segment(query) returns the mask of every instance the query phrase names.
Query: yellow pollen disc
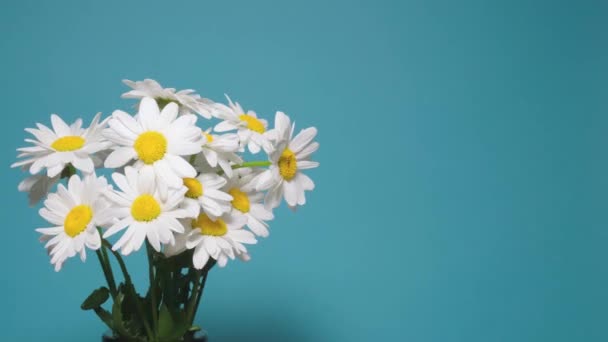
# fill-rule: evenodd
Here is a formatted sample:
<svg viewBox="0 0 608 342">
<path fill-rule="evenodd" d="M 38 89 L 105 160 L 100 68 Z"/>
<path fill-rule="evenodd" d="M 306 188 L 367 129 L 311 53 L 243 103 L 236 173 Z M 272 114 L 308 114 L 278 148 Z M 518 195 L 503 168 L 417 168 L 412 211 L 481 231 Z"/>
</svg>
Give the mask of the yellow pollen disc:
<svg viewBox="0 0 608 342">
<path fill-rule="evenodd" d="M 192 221 L 192 227 L 200 229 L 200 230 L 203 235 L 216 236 L 222 236 L 226 234 L 228 230 L 226 223 L 222 219 L 218 218 L 216 221 L 212 221 L 205 213 L 199 215 L 197 219 Z"/>
<path fill-rule="evenodd" d="M 286 148 L 281 155 L 278 162 L 280 175 L 286 180 L 290 180 L 295 177 L 297 170 L 297 163 L 295 154 L 288 148 Z"/>
<path fill-rule="evenodd" d="M 259 133 L 263 133 L 265 132 L 265 128 L 262 122 L 256 118 L 250 115 L 244 114 L 243 114 L 239 116 L 239 120 L 243 121 L 247 123 L 247 128 L 251 130 Z"/>
<path fill-rule="evenodd" d="M 152 164 L 157 161 L 163 158 L 166 152 L 167 148 L 167 141 L 165 137 L 161 133 L 154 131 L 149 131 L 139 135 L 134 144 L 134 148 L 138 155 L 139 159 L 143 161 L 146 164 Z"/>
<path fill-rule="evenodd" d="M 158 217 L 161 213 L 161 209 L 160 205 L 157 201 L 152 195 L 148 194 L 144 194 L 137 197 L 133 202 L 131 208 L 131 214 L 134 219 L 141 222 L 147 222 L 152 221 Z"/>
<path fill-rule="evenodd" d="M 213 139 L 213 135 L 210 134 L 205 132 L 202 132 L 203 135 L 206 139 L 208 143 L 209 143 L 213 142 L 214 138 Z"/>
<path fill-rule="evenodd" d="M 233 198 L 232 202 L 231 202 L 233 207 L 238 210 L 244 213 L 245 213 L 249 212 L 250 208 L 250 202 L 248 197 L 246 193 L 237 188 L 233 188 L 228 191 L 229 193 Z"/>
<path fill-rule="evenodd" d="M 64 230 L 67 235 L 71 237 L 75 237 L 84 231 L 90 222 L 93 216 L 92 209 L 87 205 L 79 205 L 74 207 L 73 207 L 67 215 L 64 221 Z"/>
<path fill-rule="evenodd" d="M 52 143 L 51 147 L 57 151 L 63 152 L 70 151 L 78 150 L 84 145 L 85 141 L 82 137 L 78 136 L 66 136 L 59 138 Z"/>
<path fill-rule="evenodd" d="M 203 195 L 203 187 L 201 183 L 197 179 L 193 178 L 184 178 L 183 181 L 184 187 L 185 185 L 188 190 L 185 195 L 186 197 L 194 199 L 198 198 Z"/>
</svg>

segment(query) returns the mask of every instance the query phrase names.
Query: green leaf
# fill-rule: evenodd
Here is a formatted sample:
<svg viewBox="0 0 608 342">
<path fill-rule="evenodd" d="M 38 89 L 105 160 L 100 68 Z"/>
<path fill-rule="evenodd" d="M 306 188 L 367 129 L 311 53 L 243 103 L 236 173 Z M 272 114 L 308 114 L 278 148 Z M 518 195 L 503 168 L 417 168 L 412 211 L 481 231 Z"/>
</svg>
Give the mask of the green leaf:
<svg viewBox="0 0 608 342">
<path fill-rule="evenodd" d="M 143 304 L 143 298 L 137 294 L 132 284 L 127 284 L 121 283 L 119 287 L 119 292 L 121 300 L 120 307 L 120 312 L 122 324 L 122 328 L 128 333 L 126 335 L 121 332 L 121 336 L 141 337 L 146 334 L 144 327 L 144 320 L 151 320 L 147 312 L 144 313 L 145 316 L 140 315 L 138 311 L 138 306 Z"/>
<path fill-rule="evenodd" d="M 107 325 L 110 330 L 114 330 L 114 327 L 112 315 L 106 310 L 100 307 L 98 307 L 94 309 L 95 312 L 103 322 Z"/>
<path fill-rule="evenodd" d="M 186 333 L 190 327 L 190 325 L 186 317 L 185 312 L 180 312 L 177 314 L 171 315 L 171 313 L 165 305 L 163 305 L 160 310 L 159 316 L 158 329 L 158 336 L 160 341 L 176 341 L 181 339 Z"/>
<path fill-rule="evenodd" d="M 92 292 L 85 300 L 81 305 L 81 310 L 90 310 L 95 309 L 99 307 L 106 302 L 109 297 L 109 290 L 105 287 L 100 287 Z"/>
<path fill-rule="evenodd" d="M 122 304 L 124 296 L 121 292 L 115 299 L 112 309 L 112 318 L 114 330 L 119 334 L 119 336 L 133 339 L 134 337 L 128 330 L 125 326 L 123 319 L 122 308 Z"/>
</svg>

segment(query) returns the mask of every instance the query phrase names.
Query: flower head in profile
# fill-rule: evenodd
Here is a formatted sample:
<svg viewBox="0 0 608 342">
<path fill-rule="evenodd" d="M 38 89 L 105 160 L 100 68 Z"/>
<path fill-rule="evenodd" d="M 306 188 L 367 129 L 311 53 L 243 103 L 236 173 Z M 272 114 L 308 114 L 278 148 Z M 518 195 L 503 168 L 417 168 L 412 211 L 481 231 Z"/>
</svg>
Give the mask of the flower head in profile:
<svg viewBox="0 0 608 342">
<path fill-rule="evenodd" d="M 246 248 L 243 244 L 255 244 L 257 241 L 252 233 L 242 228 L 247 223 L 244 217 L 239 217 L 226 214 L 221 217 L 214 220 L 202 212 L 197 218 L 191 221 L 190 226 L 190 230 L 187 236 L 186 245 L 187 249 L 194 249 L 193 258 L 193 264 L 195 268 L 201 269 L 206 265 L 210 258 L 215 259 L 220 267 L 224 267 L 227 263 L 228 259 L 233 259 L 237 256 L 243 260 L 248 260 L 249 256 Z"/>
<path fill-rule="evenodd" d="M 96 164 L 100 164 L 100 159 L 94 154 L 108 148 L 109 144 L 102 136 L 101 131 L 107 120 L 100 123 L 100 112 L 94 118 L 88 128 L 82 128 L 82 120 L 79 119 L 69 126 L 56 114 L 51 115 L 52 129 L 38 123 L 36 129 L 32 128 L 24 129 L 29 133 L 33 135 L 35 139 L 24 139 L 34 145 L 32 146 L 18 148 L 20 158 L 26 158 L 13 164 L 12 167 L 28 167 L 31 174 L 37 174 L 45 169 L 48 177 L 52 178 L 60 174 L 68 164 L 85 173 L 92 173 Z"/>
<path fill-rule="evenodd" d="M 256 154 L 263 148 L 266 152 L 270 152 L 272 146 L 266 134 L 268 124 L 266 120 L 257 117 L 256 112 L 249 110 L 246 113 L 238 102 L 233 103 L 227 95 L 228 106 L 220 103 L 215 104 L 217 109 L 216 117 L 224 120 L 215 126 L 214 130 L 218 132 L 223 132 L 237 130 L 237 134 L 239 138 L 241 148 L 247 146 L 250 152 Z"/>
<path fill-rule="evenodd" d="M 237 216 L 244 216 L 246 219 L 246 226 L 257 236 L 264 237 L 268 237 L 269 234 L 267 221 L 274 219 L 272 211 L 264 206 L 263 201 L 265 195 L 261 192 L 256 190 L 250 186 L 252 179 L 260 173 L 249 168 L 236 169 L 233 176 L 227 182 L 224 188 L 233 198 L 231 202 L 232 209 L 231 214 Z"/>
<path fill-rule="evenodd" d="M 209 130 L 203 133 L 204 139 L 202 147 L 202 152 L 196 159 L 196 165 L 203 168 L 208 167 L 215 168 L 219 166 L 225 174 L 232 177 L 232 165 L 242 163 L 243 159 L 235 153 L 239 150 L 239 137 L 235 134 L 226 134 L 218 135 L 212 134 Z"/>
<path fill-rule="evenodd" d="M 163 88 L 157 81 L 150 79 L 146 79 L 142 81 L 123 80 L 122 82 L 133 89 L 121 95 L 123 98 L 140 99 L 147 97 L 154 98 L 162 109 L 165 105 L 172 102 L 179 106 L 179 114 L 198 114 L 208 119 L 212 118 L 213 108 L 213 101 L 203 98 L 191 89 L 181 90 L 176 92 L 176 88 Z"/>
<path fill-rule="evenodd" d="M 139 171 L 132 167 L 126 167 L 124 175 L 120 173 L 113 173 L 112 178 L 120 190 L 107 192 L 107 196 L 114 204 L 113 208 L 106 212 L 116 220 L 104 234 L 104 238 L 109 237 L 121 231 L 127 229 L 113 246 L 113 250 L 120 249 L 122 254 L 127 255 L 134 251 L 139 250 L 146 239 L 156 251 L 161 251 L 161 244 L 174 244 L 174 233 L 184 233 L 184 228 L 178 219 L 188 217 L 188 212 L 178 206 L 183 200 L 186 189 L 182 187 L 178 189 L 169 188 L 165 198 L 157 186 L 154 175 L 151 169 L 143 169 Z"/>
<path fill-rule="evenodd" d="M 184 207 L 191 211 L 193 217 L 196 217 L 200 214 L 201 210 L 209 216 L 214 219 L 229 211 L 231 207 L 230 202 L 233 197 L 220 189 L 226 184 L 226 179 L 214 173 L 202 173 L 194 178 L 184 178 L 183 182 L 187 190 L 183 204 Z"/>
<path fill-rule="evenodd" d="M 67 189 L 63 184 L 59 184 L 57 193 L 50 193 L 43 206 L 38 213 L 53 226 L 48 228 L 41 228 L 35 229 L 44 236 L 40 239 L 47 242 L 45 246 L 48 250 L 51 257 L 51 262 L 55 267 L 56 272 L 60 270 L 65 260 L 79 254 L 83 262 L 86 258 L 86 248 L 96 250 L 100 248 L 101 241 L 97 226 L 101 226 L 107 223 L 104 213 L 109 207 L 109 203 L 102 194 L 109 188 L 105 177 L 98 177 L 94 174 L 89 174 L 82 179 L 77 175 L 71 176 L 68 182 Z"/>
<path fill-rule="evenodd" d="M 169 103 L 160 111 L 158 105 L 152 98 L 146 97 L 141 102 L 137 116 L 133 117 L 126 113 L 118 110 L 114 112 L 108 123 L 109 127 L 103 131 L 105 137 L 116 144 L 113 151 L 105 161 L 105 166 L 111 168 L 121 167 L 135 160 L 134 166 L 138 169 L 147 168 L 154 170 L 159 186 L 178 188 L 182 187 L 182 178 L 196 176 L 196 169 L 182 157 L 192 155 L 200 152 L 203 139 L 200 128 L 195 125 L 197 119 L 195 115 L 189 114 L 178 117 L 178 108 L 176 103 Z"/>
<path fill-rule="evenodd" d="M 306 128 L 293 137 L 294 127 L 291 123 L 289 117 L 282 112 L 277 112 L 275 118 L 275 128 L 268 134 L 272 136 L 276 148 L 269 156 L 271 163 L 270 167 L 252 180 L 252 186 L 259 191 L 269 189 L 264 200 L 267 207 L 274 208 L 278 206 L 283 197 L 290 208 L 294 209 L 299 205 L 304 205 L 306 201 L 305 191 L 314 190 L 314 183 L 309 177 L 302 173 L 302 170 L 318 167 L 319 163 L 310 160 L 311 155 L 318 149 L 319 144 L 313 141 L 317 133 L 316 127 Z"/>
</svg>

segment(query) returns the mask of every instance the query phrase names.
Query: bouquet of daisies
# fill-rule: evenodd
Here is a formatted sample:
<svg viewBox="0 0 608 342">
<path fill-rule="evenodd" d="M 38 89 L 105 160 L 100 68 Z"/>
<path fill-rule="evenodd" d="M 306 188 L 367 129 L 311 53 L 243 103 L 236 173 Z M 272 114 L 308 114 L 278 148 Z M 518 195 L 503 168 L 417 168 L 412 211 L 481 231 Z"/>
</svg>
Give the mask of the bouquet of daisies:
<svg viewBox="0 0 608 342">
<path fill-rule="evenodd" d="M 19 185 L 19 190 L 28 192 L 31 206 L 44 199 L 40 214 L 48 223 L 47 227 L 37 229 L 56 271 L 60 270 L 66 260 L 77 255 L 85 262 L 88 249 L 95 251 L 107 283 L 92 292 L 82 305 L 82 309 L 94 311 L 118 339 L 138 341 L 189 341 L 200 328 L 193 324 L 209 271 L 216 265 L 223 267 L 232 259 L 250 260 L 247 245 L 258 243 L 256 238 L 269 236 L 268 221 L 273 220 L 273 211 L 283 199 L 292 210 L 306 203 L 305 192 L 314 189 L 314 182 L 302 171 L 319 166 L 310 158 L 320 145 L 313 141 L 318 131 L 312 126 L 295 133 L 295 126 L 286 114 L 277 111 L 272 130 L 266 121 L 227 98 L 227 104 L 217 103 L 188 90 L 164 88 L 154 80 L 123 82 L 132 89 L 121 96 L 139 101 L 134 116 L 119 109 L 103 120 L 99 112 L 85 129 L 81 118 L 69 125 L 56 115 L 51 115 L 51 128 L 41 124 L 26 129 L 34 138 L 24 140 L 32 145 L 18 149 L 21 160 L 12 165 L 30 173 Z M 149 263 L 149 289 L 143 295 L 136 292 L 123 257 L 142 249 L 146 251 Z M 264 153 L 265 157 L 245 162 L 246 151 L 249 156 Z M 118 281 L 118 272 L 113 271 L 111 259 L 119 266 L 123 281 Z M 113 169 L 109 180 L 97 169 Z M 111 298 L 113 304 L 103 306 Z"/>
</svg>

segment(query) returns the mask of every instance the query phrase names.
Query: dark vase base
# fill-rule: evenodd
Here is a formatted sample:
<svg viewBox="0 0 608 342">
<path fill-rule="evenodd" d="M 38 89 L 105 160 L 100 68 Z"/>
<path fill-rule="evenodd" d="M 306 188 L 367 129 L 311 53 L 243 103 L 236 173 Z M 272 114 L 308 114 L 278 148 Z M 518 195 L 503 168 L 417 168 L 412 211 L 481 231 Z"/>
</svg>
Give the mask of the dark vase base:
<svg viewBox="0 0 608 342">
<path fill-rule="evenodd" d="M 208 337 L 206 332 L 204 331 L 199 331 L 194 334 L 195 335 L 188 336 L 180 340 L 174 341 L 177 342 L 208 342 Z M 111 332 L 107 333 L 102 336 L 102 342 L 127 342 L 128 340 L 113 336 Z"/>
</svg>

